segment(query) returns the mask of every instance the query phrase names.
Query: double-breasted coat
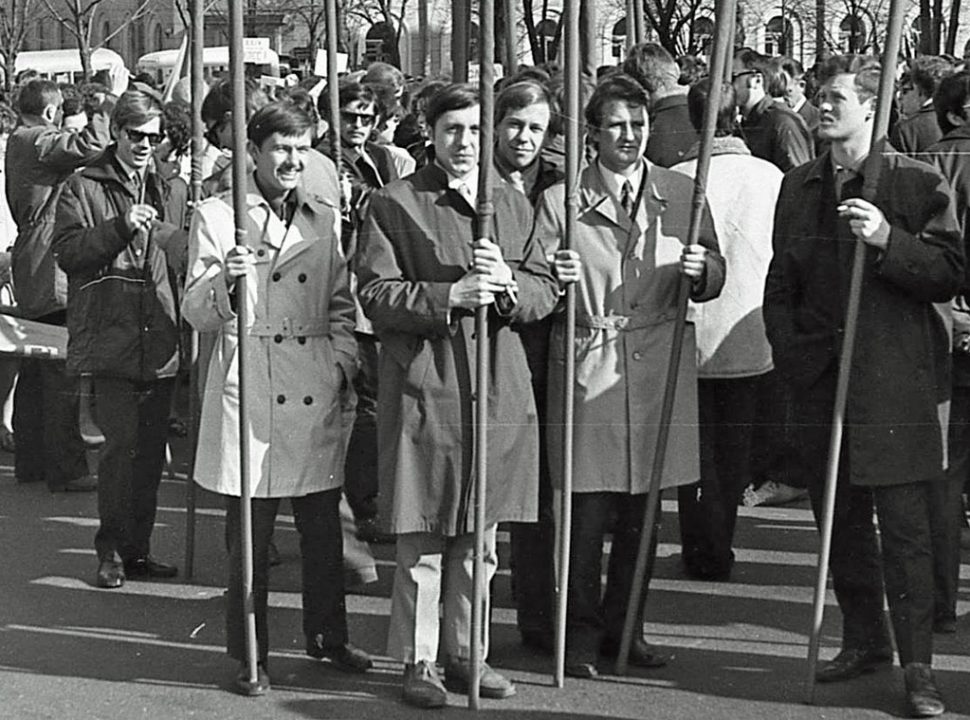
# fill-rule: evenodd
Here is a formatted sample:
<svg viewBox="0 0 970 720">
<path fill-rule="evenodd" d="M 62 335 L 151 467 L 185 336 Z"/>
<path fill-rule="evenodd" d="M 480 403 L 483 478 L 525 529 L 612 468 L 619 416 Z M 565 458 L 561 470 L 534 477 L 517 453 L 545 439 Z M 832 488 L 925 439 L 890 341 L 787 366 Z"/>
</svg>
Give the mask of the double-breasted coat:
<svg viewBox="0 0 970 720">
<path fill-rule="evenodd" d="M 891 228 L 887 249 L 883 251 L 867 246 L 857 332 L 849 383 L 844 444 L 852 483 L 871 487 L 937 479 L 943 466 L 946 429 L 938 414 L 938 403 L 949 397 L 950 335 L 932 303 L 948 301 L 959 291 L 964 278 L 963 244 L 946 181 L 935 169 L 889 150 L 881 156 L 882 167 L 874 204 L 883 212 Z M 793 388 L 796 415 L 805 428 L 826 427 L 831 422 L 836 371 L 844 330 L 844 321 L 855 241 L 846 220 L 838 218 L 833 167 L 829 153 L 785 175 L 775 215 L 773 255 L 766 284 L 763 312 L 776 368 Z M 804 448 L 807 453 L 826 455 L 827 433 L 801 431 L 802 436 L 819 438 L 815 448 Z M 842 197 L 860 197 L 863 180 L 858 177 L 844 184 Z"/>
<path fill-rule="evenodd" d="M 249 313 L 246 371 L 250 459 L 254 497 L 297 497 L 342 486 L 348 411 L 352 413 L 356 347 L 353 333 L 355 310 L 349 287 L 347 267 L 335 229 L 333 209 L 321 198 L 298 187 L 293 193 L 295 208 L 289 226 L 273 212 L 250 178 L 247 200 L 247 238 L 255 256 L 255 267 L 247 277 L 245 300 Z M 182 308 L 185 318 L 199 331 L 217 333 L 203 393 L 196 480 L 201 486 L 218 493 L 239 496 L 239 415 L 237 299 L 230 295 L 223 273 L 225 259 L 234 246 L 233 209 L 228 195 L 205 200 L 195 211 L 190 235 L 190 265 Z"/>
<path fill-rule="evenodd" d="M 450 187 L 447 173 L 434 163 L 373 193 L 361 233 L 356 264 L 361 304 L 381 342 L 378 423 L 380 501 L 393 533 L 430 532 L 451 536 L 472 531 L 469 507 L 474 476 L 473 403 L 477 352 L 474 313 L 448 306 L 449 288 L 464 275 L 472 260 L 472 242 L 478 232 L 475 211 L 457 190 Z M 490 381 L 488 389 L 488 487 L 486 497 L 486 522 L 535 521 L 537 504 L 538 442 L 536 412 L 524 348 L 514 325 L 539 320 L 554 308 L 559 290 L 540 248 L 527 242 L 533 212 L 526 197 L 495 177 L 492 182 L 495 212 L 493 235 L 518 284 L 517 303 L 507 316 L 490 309 L 489 327 Z"/>
<path fill-rule="evenodd" d="M 675 321 L 677 289 L 682 277 L 679 260 L 688 237 L 693 180 L 645 161 L 643 189 L 634 221 L 608 188 L 597 163 L 587 166 L 580 174 L 578 224 L 569 246 L 578 252 L 583 262 L 582 276 L 577 286 L 574 492 L 606 491 L 640 494 L 648 491 Z M 662 484 L 667 487 L 694 482 L 699 478 L 695 345 L 693 326 L 687 325 Z M 554 483 L 561 487 L 562 445 L 561 427 L 564 374 L 564 325 L 556 322 L 551 339 L 548 400 L 550 465 Z M 558 248 L 565 233 L 564 184 L 547 189 L 537 210 L 534 238 L 548 254 Z M 705 205 L 699 240 L 710 252 L 705 281 L 691 293 L 697 303 L 717 296 L 724 282 L 726 266 L 718 250 L 711 217 Z"/>
</svg>

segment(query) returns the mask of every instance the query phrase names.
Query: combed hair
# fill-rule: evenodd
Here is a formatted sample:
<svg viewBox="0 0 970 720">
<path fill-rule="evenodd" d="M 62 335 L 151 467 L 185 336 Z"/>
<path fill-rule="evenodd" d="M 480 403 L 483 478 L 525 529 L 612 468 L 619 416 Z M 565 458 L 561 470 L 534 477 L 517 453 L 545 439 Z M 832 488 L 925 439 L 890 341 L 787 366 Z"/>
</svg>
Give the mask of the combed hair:
<svg viewBox="0 0 970 720">
<path fill-rule="evenodd" d="M 284 100 L 267 104 L 255 112 L 248 122 L 247 129 L 247 137 L 256 147 L 261 147 L 264 141 L 275 132 L 285 137 L 295 137 L 313 129 L 314 124 L 310 115 L 301 108 L 292 102 Z"/>
<path fill-rule="evenodd" d="M 111 114 L 111 123 L 115 128 L 120 129 L 127 127 L 136 127 L 144 124 L 156 117 L 163 118 L 163 109 L 157 98 L 145 92 L 138 90 L 128 90 L 119 97 Z"/>
<path fill-rule="evenodd" d="M 649 107 L 649 98 L 646 91 L 640 83 L 629 75 L 622 73 L 616 73 L 608 76 L 596 87 L 586 106 L 585 113 L 585 119 L 588 126 L 594 128 L 600 128 L 603 110 L 608 103 L 617 101 L 624 102 L 629 105 Z"/>
<path fill-rule="evenodd" d="M 495 121 L 496 125 L 501 122 L 508 113 L 537 104 L 547 104 L 550 109 L 550 116 L 556 112 L 552 96 L 545 86 L 533 80 L 522 80 L 506 86 L 497 96 L 495 102 Z"/>
<path fill-rule="evenodd" d="M 425 112 L 426 124 L 433 129 L 438 119 L 447 112 L 469 108 L 480 104 L 479 92 L 477 86 L 466 83 L 452 83 L 442 88 L 429 99 Z"/>
<path fill-rule="evenodd" d="M 212 87 L 203 100 L 201 111 L 202 118 L 205 123 L 217 123 L 222 121 L 226 115 L 233 111 L 233 81 L 229 78 L 225 78 Z M 268 102 L 268 97 L 253 79 L 247 78 L 245 82 L 245 107 L 247 119 L 252 117 L 254 113 Z"/>
<path fill-rule="evenodd" d="M 377 103 L 377 95 L 373 87 L 356 81 L 340 81 L 338 85 L 338 107 L 344 107 L 350 103 L 360 101 L 375 105 L 375 115 Z M 330 116 L 329 86 L 325 86 L 318 98 L 318 111 L 321 117 L 332 123 Z"/>
<path fill-rule="evenodd" d="M 680 69 L 680 75 L 678 79 L 678 84 L 690 86 L 696 82 L 707 76 L 709 72 L 707 62 L 702 58 L 695 55 L 682 55 L 677 58 L 676 61 Z"/>
<path fill-rule="evenodd" d="M 31 80 L 20 88 L 17 100 L 17 109 L 21 115 L 39 116 L 43 113 L 44 109 L 50 105 L 59 105 L 62 101 L 62 95 L 57 84 L 52 81 L 38 78 Z"/>
<path fill-rule="evenodd" d="M 680 67 L 669 52 L 662 45 L 647 42 L 636 45 L 631 49 L 627 58 L 622 65 L 623 72 L 637 81 L 648 93 L 653 94 L 659 88 L 678 86 L 681 73 Z"/>
<path fill-rule="evenodd" d="M 846 74 L 851 74 L 855 76 L 854 82 L 861 101 L 878 95 L 880 79 L 882 70 L 879 59 L 873 56 L 854 54 L 834 55 L 823 62 L 818 71 L 818 82 L 820 86 L 825 84 L 837 75 Z"/>
<path fill-rule="evenodd" d="M 954 73 L 953 65 L 943 57 L 935 56 L 918 56 L 910 62 L 910 80 L 925 98 L 932 98 L 941 80 Z"/>
<path fill-rule="evenodd" d="M 721 88 L 720 105 L 717 115 L 715 136 L 722 137 L 733 135 L 737 128 L 737 107 L 736 94 L 732 83 L 722 82 Z M 707 106 L 711 85 L 710 78 L 704 78 L 693 85 L 688 92 L 687 100 L 689 117 L 692 125 L 699 134 L 703 130 L 704 114 Z"/>
<path fill-rule="evenodd" d="M 771 58 L 765 65 L 762 71 L 766 93 L 773 98 L 784 98 L 788 89 L 788 75 L 784 70 L 782 58 Z"/>
<path fill-rule="evenodd" d="M 395 92 L 401 90 L 405 84 L 405 76 L 401 70 L 387 63 L 381 62 L 372 62 L 367 66 L 366 71 L 361 79 L 361 83 L 368 84 L 388 85 L 394 88 Z"/>
<path fill-rule="evenodd" d="M 947 116 L 949 112 L 966 120 L 967 116 L 966 106 L 970 97 L 970 71 L 965 70 L 946 77 L 941 80 L 933 97 L 933 104 L 939 126 L 944 135 L 957 127 L 950 122 Z"/>
</svg>

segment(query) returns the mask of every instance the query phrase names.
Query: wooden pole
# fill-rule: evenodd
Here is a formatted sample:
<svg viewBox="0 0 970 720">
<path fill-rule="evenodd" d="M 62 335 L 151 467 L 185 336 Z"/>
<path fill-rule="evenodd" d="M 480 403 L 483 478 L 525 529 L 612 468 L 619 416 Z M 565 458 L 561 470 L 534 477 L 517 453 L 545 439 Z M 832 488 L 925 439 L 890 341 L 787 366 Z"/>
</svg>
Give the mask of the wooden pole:
<svg viewBox="0 0 970 720">
<path fill-rule="evenodd" d="M 203 69 L 204 25 L 204 0 L 191 0 L 190 82 L 192 111 L 191 120 L 192 135 L 191 146 L 191 171 L 190 198 L 194 209 L 202 199 L 202 161 L 205 149 L 204 126 L 201 115 L 201 108 L 205 93 L 205 85 Z M 198 348 L 199 337 L 194 328 L 191 333 L 189 360 L 190 364 L 189 403 L 189 461 L 186 485 L 186 518 L 185 575 L 188 580 L 193 579 L 194 571 L 196 516 L 196 489 L 194 474 L 198 438 L 199 388 Z"/>
<path fill-rule="evenodd" d="M 485 595 L 487 591 L 484 566 L 487 480 L 487 452 L 489 364 L 488 305 L 476 309 L 476 333 L 475 450 L 474 525 L 475 543 L 471 629 L 471 678 L 469 690 L 469 707 L 477 710 L 480 705 L 480 681 L 483 659 L 482 654 L 483 624 L 489 620 L 483 617 Z M 491 239 L 494 214 L 490 176 L 493 163 L 494 109 L 494 0 L 479 0 L 479 42 L 480 72 L 479 80 L 480 114 L 478 193 L 477 204 L 479 239 Z"/>
<path fill-rule="evenodd" d="M 248 335 L 246 330 L 250 324 L 247 296 L 247 277 L 243 275 L 236 279 L 239 392 L 240 514 L 240 526 L 242 557 L 242 588 L 246 657 L 250 686 L 258 686 L 256 623 L 254 607 L 251 484 L 249 448 L 247 361 Z M 234 212 L 235 240 L 237 246 L 245 246 L 247 239 L 247 154 L 244 52 L 243 47 L 243 6 L 241 2 L 230 2 L 230 73 L 232 84 L 232 199 Z"/>
<path fill-rule="evenodd" d="M 554 683 L 556 687 L 563 687 L 565 675 L 566 623 L 571 546 L 574 428 L 576 289 L 572 282 L 566 289 L 564 348 L 565 367 L 564 372 L 562 481 L 558 533 L 558 566 L 557 570 Z M 581 105 L 580 100 L 580 28 L 578 2 L 566 4 L 565 45 L 565 197 L 565 233 L 560 245 L 564 249 L 569 249 L 576 230 L 579 203 L 578 190 L 579 160 L 583 155 L 580 130 Z"/>
<path fill-rule="evenodd" d="M 518 66 L 517 57 L 517 49 L 516 42 L 517 38 L 515 16 L 515 3 L 511 0 L 503 0 L 503 11 L 505 22 L 504 64 L 504 77 L 509 78 L 514 74 Z"/>
<path fill-rule="evenodd" d="M 452 0 L 451 4 L 452 10 L 452 40 L 451 44 L 452 76 L 453 82 L 467 82 L 468 78 L 469 46 L 470 27 L 466 20 L 468 16 L 468 10 L 467 6 L 470 0 Z M 481 48 L 479 48 L 479 55 L 482 55 Z"/>
<path fill-rule="evenodd" d="M 337 9 L 336 0 L 325 0 L 327 48 L 327 86 L 330 115 L 329 130 L 332 160 L 335 164 L 338 178 L 341 178 L 342 166 L 340 131 L 339 76 L 337 64 L 338 33 L 337 22 Z M 343 191 L 343 182 L 338 183 L 341 195 Z"/>
<path fill-rule="evenodd" d="M 823 500 L 817 572 L 813 603 L 813 621 L 810 634 L 806 673 L 807 703 L 814 703 L 817 663 L 824 609 L 840 458 L 844 428 L 845 414 L 862 287 L 866 243 L 857 238 L 853 260 L 842 347 L 840 356 Z M 865 161 L 863 197 L 871 203 L 875 197 L 882 165 L 882 146 L 885 142 L 894 92 L 895 70 L 901 39 L 905 5 L 903 0 L 890 0 L 889 23 L 880 79 L 879 94 L 873 126 L 870 151 Z"/>
<path fill-rule="evenodd" d="M 732 83 L 733 73 L 733 62 L 736 44 L 735 38 L 736 34 L 737 12 L 733 12 L 725 21 L 728 25 L 728 41 L 725 46 L 724 81 L 728 83 Z M 714 50 L 712 47 L 712 55 Z"/>
<path fill-rule="evenodd" d="M 626 0 L 626 44 L 627 56 L 632 48 L 637 44 L 637 26 L 635 21 L 636 7 L 635 0 Z"/>
<path fill-rule="evenodd" d="M 634 18 L 634 24 L 636 43 L 641 44 L 646 42 L 646 37 L 647 33 L 644 0 L 633 0 Z"/>
<path fill-rule="evenodd" d="M 635 628 L 645 590 L 648 564 L 652 565 L 655 546 L 652 541 L 660 506 L 661 484 L 681 358 L 691 280 L 682 275 L 678 287 L 677 310 L 657 438 L 643 525 L 634 574 L 615 670 L 621 675 L 625 674 L 634 632 L 641 633 L 643 628 Z M 693 191 L 691 217 L 686 244 L 697 244 L 706 201 L 706 185 L 721 95 L 721 84 L 715 81 L 711 83 L 705 114 Z M 720 0 L 716 6 L 716 33 L 710 77 L 715 79 L 724 77 L 724 66 L 727 56 L 725 45 L 730 43 L 728 18 L 733 14 L 736 0 Z"/>
</svg>

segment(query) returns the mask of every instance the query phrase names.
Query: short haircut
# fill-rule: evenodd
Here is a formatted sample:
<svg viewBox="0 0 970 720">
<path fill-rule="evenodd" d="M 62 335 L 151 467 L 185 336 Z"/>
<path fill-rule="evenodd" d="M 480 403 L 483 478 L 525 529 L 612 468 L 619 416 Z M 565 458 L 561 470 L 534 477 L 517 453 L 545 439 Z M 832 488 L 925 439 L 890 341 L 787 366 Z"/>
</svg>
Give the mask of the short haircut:
<svg viewBox="0 0 970 720">
<path fill-rule="evenodd" d="M 555 111 L 552 115 L 547 133 L 547 138 L 565 134 L 566 119 L 563 114 L 566 107 L 565 88 L 565 79 L 561 73 L 553 77 L 548 86 L 549 91 L 552 98 Z M 597 85 L 586 75 L 581 75 L 579 82 L 580 108 L 585 107 Z"/>
<path fill-rule="evenodd" d="M 880 79 L 882 70 L 879 59 L 873 56 L 854 54 L 845 54 L 830 57 L 821 64 L 818 71 L 818 82 L 820 86 L 825 84 L 838 75 L 845 74 L 851 74 L 855 76 L 854 83 L 861 101 L 878 95 Z"/>
<path fill-rule="evenodd" d="M 163 119 L 163 110 L 157 98 L 139 90 L 128 90 L 119 97 L 111 114 L 111 125 L 119 130 L 128 127 L 136 127 L 144 124 L 157 117 Z"/>
<path fill-rule="evenodd" d="M 701 57 L 694 55 L 682 55 L 677 58 L 676 61 L 680 69 L 680 75 L 678 79 L 678 84 L 690 86 L 696 82 L 707 76 L 709 72 L 707 62 Z"/>
<path fill-rule="evenodd" d="M 411 106 L 412 112 L 426 112 L 428 106 L 432 98 L 439 92 L 448 86 L 448 82 L 441 80 L 431 80 L 419 87 L 412 97 L 412 102 Z"/>
<path fill-rule="evenodd" d="M 60 106 L 63 98 L 58 85 L 52 81 L 38 78 L 28 81 L 19 91 L 17 102 L 17 107 L 20 115 L 40 116 L 49 105 Z"/>
<path fill-rule="evenodd" d="M 555 112 L 552 96 L 545 86 L 533 80 L 522 80 L 506 86 L 498 95 L 495 100 L 495 111 L 494 115 L 496 124 L 500 123 L 508 113 L 537 104 L 546 104 L 550 110 L 550 116 Z"/>
<path fill-rule="evenodd" d="M 750 48 L 742 48 L 735 53 L 734 58 L 745 70 L 758 72 L 764 74 L 765 68 L 768 62 L 769 58 Z"/>
<path fill-rule="evenodd" d="M 233 81 L 229 78 L 225 78 L 216 83 L 206 95 L 201 106 L 201 114 L 204 123 L 220 123 L 233 109 Z M 244 101 L 247 119 L 268 102 L 268 97 L 253 79 L 247 78 L 245 82 L 245 97 Z"/>
<path fill-rule="evenodd" d="M 309 90 L 299 86 L 296 86 L 286 89 L 277 100 L 289 102 L 306 112 L 311 118 L 315 126 L 319 118 L 315 101 Z"/>
<path fill-rule="evenodd" d="M 341 108 L 351 103 L 359 101 L 375 105 L 375 115 L 377 107 L 377 95 L 372 87 L 356 81 L 338 82 L 338 104 Z M 320 116 L 329 122 L 333 119 L 330 117 L 329 86 L 325 86 L 318 98 L 318 109 Z"/>
<path fill-rule="evenodd" d="M 678 85 L 681 72 L 680 68 L 670 53 L 662 46 L 656 43 L 642 43 L 634 46 L 622 66 L 623 72 L 636 80 L 651 94 L 660 88 L 669 88 Z"/>
<path fill-rule="evenodd" d="M 622 73 L 614 73 L 603 80 L 595 89 L 586 106 L 585 113 L 585 119 L 588 126 L 592 128 L 600 128 L 603 110 L 609 102 L 622 102 L 635 106 L 649 107 L 649 100 L 646 90 L 632 76 Z"/>
<path fill-rule="evenodd" d="M 957 127 L 950 122 L 947 116 L 949 112 L 966 120 L 967 116 L 966 106 L 970 100 L 970 71 L 965 70 L 948 76 L 941 80 L 933 97 L 933 103 L 939 127 L 944 134 L 949 132 Z"/>
<path fill-rule="evenodd" d="M 733 135 L 737 129 L 737 103 L 735 90 L 732 83 L 722 82 L 721 86 L 720 105 L 717 115 L 715 136 L 721 137 Z M 691 124 L 698 133 L 703 131 L 704 115 L 708 102 L 711 86 L 710 78 L 703 78 L 690 87 L 687 97 L 688 111 Z"/>
<path fill-rule="evenodd" d="M 247 137 L 256 147 L 261 147 L 264 141 L 274 133 L 278 133 L 285 137 L 292 137 L 299 136 L 313 129 L 314 125 L 312 118 L 306 111 L 289 101 L 281 101 L 267 104 L 255 112 L 249 121 L 247 127 Z"/>
<path fill-rule="evenodd" d="M 804 68 L 801 62 L 794 58 L 787 56 L 781 58 L 781 67 L 792 79 L 797 81 L 802 79 L 805 73 Z"/>
<path fill-rule="evenodd" d="M 163 120 L 166 134 L 174 150 L 178 153 L 186 153 L 189 149 L 192 134 L 191 123 L 191 107 L 181 102 L 172 100 L 163 107 Z"/>
<path fill-rule="evenodd" d="M 63 101 L 61 108 L 64 117 L 71 117 L 85 111 L 84 104 L 84 98 L 77 86 L 73 84 L 63 83 L 59 85 Z"/>
<path fill-rule="evenodd" d="M 788 76 L 784 69 L 782 58 L 771 58 L 765 64 L 762 71 L 766 93 L 773 98 L 784 98 L 788 87 Z"/>
<path fill-rule="evenodd" d="M 445 86 L 429 99 L 425 113 L 426 124 L 433 130 L 438 119 L 447 112 L 469 108 L 480 104 L 479 92 L 477 86 L 466 83 L 454 83 Z"/>
<path fill-rule="evenodd" d="M 382 62 L 372 62 L 367 66 L 366 71 L 361 79 L 361 83 L 370 84 L 388 85 L 394 88 L 395 92 L 402 90 L 405 84 L 405 77 L 402 71 L 392 65 Z"/>
<path fill-rule="evenodd" d="M 910 79 L 913 84 L 925 98 L 932 98 L 941 80 L 954 72 L 953 65 L 941 56 L 918 56 L 910 62 Z"/>
</svg>

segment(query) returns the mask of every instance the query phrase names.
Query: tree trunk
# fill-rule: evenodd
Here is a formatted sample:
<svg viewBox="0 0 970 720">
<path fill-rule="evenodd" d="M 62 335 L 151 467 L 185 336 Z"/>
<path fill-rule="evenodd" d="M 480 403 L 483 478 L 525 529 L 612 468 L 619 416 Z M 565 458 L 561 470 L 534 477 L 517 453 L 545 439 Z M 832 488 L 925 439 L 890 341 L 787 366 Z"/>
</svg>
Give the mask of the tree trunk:
<svg viewBox="0 0 970 720">
<path fill-rule="evenodd" d="M 545 61 L 542 55 L 542 49 L 539 42 L 534 21 L 534 6 L 532 0 L 523 0 L 523 18 L 532 55 L 534 64 L 538 65 Z"/>
<path fill-rule="evenodd" d="M 952 55 L 956 55 L 955 47 L 959 23 L 959 19 L 961 7 L 961 0 L 951 0 L 950 15 L 947 30 L 947 35 L 945 47 L 945 53 Z"/>
<path fill-rule="evenodd" d="M 421 63 L 421 68 L 420 75 L 423 77 L 428 73 L 430 45 L 429 40 L 428 7 L 427 0 L 418 0 L 419 47 Z"/>
<path fill-rule="evenodd" d="M 919 21 L 920 33 L 919 54 L 933 54 L 932 49 L 932 36 L 933 32 L 932 28 L 931 5 L 930 0 L 919 0 L 920 12 Z"/>
<path fill-rule="evenodd" d="M 596 72 L 599 65 L 599 40 L 596 30 L 596 19 L 595 6 L 591 0 L 576 0 L 580 2 L 581 46 L 581 73 L 592 79 L 596 79 Z"/>
<path fill-rule="evenodd" d="M 933 54 L 938 55 L 941 50 L 942 41 L 943 13 L 942 0 L 933 0 L 933 16 L 932 20 L 933 36 Z"/>
</svg>

